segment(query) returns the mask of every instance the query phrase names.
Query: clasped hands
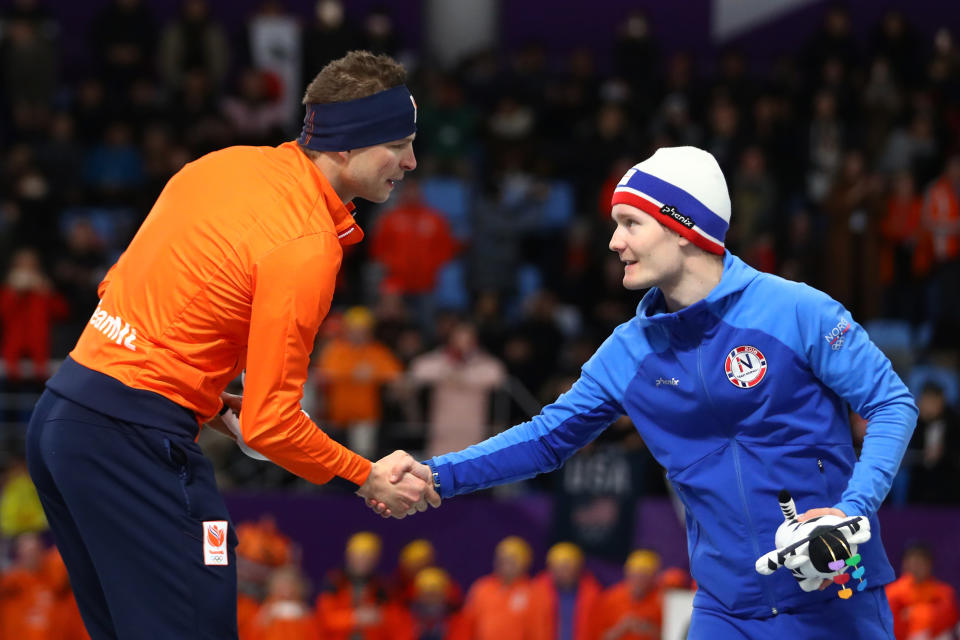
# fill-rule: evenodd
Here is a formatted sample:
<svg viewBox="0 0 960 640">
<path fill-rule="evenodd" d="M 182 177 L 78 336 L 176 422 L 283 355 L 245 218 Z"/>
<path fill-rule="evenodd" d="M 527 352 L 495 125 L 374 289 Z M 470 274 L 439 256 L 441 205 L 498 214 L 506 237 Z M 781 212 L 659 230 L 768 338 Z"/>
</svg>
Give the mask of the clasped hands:
<svg viewBox="0 0 960 640">
<path fill-rule="evenodd" d="M 428 466 L 417 461 L 408 453 L 398 450 L 373 463 L 370 474 L 362 486 L 358 489 L 357 494 L 365 499 L 367 505 L 381 516 L 401 519 L 409 515 L 426 510 L 428 504 L 436 508 L 440 506 L 442 500 L 433 485 L 432 474 Z"/>
</svg>

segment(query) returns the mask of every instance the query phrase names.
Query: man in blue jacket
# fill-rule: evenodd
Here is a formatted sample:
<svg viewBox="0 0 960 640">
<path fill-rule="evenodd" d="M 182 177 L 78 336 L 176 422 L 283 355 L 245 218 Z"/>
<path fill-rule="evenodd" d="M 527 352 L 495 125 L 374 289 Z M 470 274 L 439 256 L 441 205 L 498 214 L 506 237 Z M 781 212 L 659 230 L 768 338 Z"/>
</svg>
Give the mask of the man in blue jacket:
<svg viewBox="0 0 960 640">
<path fill-rule="evenodd" d="M 554 470 L 624 413 L 632 419 L 654 456 L 665 468 L 685 507 L 691 572 L 698 584 L 689 636 L 692 640 L 758 639 L 786 633 L 798 638 L 893 639 L 892 619 L 882 586 L 895 577 L 882 546 L 876 512 L 888 491 L 916 422 L 917 410 L 911 396 L 886 359 L 842 305 L 813 288 L 756 271 L 725 250 L 724 239 L 730 218 L 730 200 L 723 174 L 711 154 L 691 147 L 664 148 L 629 170 L 614 191 L 612 214 L 616 227 L 609 246 L 624 262 L 623 285 L 630 289 L 650 288 L 633 318 L 618 327 L 590 359 L 573 387 L 531 420 L 465 450 L 398 467 L 432 480 L 444 498 Z M 839 599 L 835 588 L 804 593 L 787 570 L 763 577 L 754 570 L 754 561 L 774 546 L 774 533 L 783 520 L 777 497 L 780 489 L 788 489 L 800 507 L 813 507 L 801 519 L 827 514 L 869 516 L 873 538 L 859 548 L 869 587 L 848 600 Z M 869 422 L 859 461 L 852 444 L 848 405 Z"/>
</svg>

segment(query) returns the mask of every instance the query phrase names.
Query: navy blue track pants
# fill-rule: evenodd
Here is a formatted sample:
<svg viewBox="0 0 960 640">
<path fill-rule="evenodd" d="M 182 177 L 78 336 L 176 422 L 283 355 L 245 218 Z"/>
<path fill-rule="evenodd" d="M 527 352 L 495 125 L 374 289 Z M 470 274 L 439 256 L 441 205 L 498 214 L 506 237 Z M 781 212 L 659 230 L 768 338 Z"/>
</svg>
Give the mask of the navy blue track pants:
<svg viewBox="0 0 960 640">
<path fill-rule="evenodd" d="M 832 599 L 805 610 L 786 613 L 763 619 L 742 619 L 705 609 L 695 607 L 688 635 L 688 640 L 767 640 L 771 638 L 806 640 L 894 640 L 893 617 L 882 586 L 855 593 L 850 600 Z"/>
<path fill-rule="evenodd" d="M 169 431 L 123 421 L 89 409 L 48 390 L 40 398 L 31 419 L 27 436 L 27 463 L 67 570 L 84 622 L 93 640 L 237 639 L 236 605 L 237 599 L 235 554 L 236 536 L 225 505 L 215 483 L 213 468 L 189 433 L 191 425 L 171 423 Z M 212 533 L 211 546 L 224 531 L 214 523 L 212 532 L 205 528 L 215 521 L 227 521 L 227 546 L 208 547 L 215 555 L 205 555 L 203 537 Z M 225 549 L 226 557 L 216 554 Z"/>
</svg>

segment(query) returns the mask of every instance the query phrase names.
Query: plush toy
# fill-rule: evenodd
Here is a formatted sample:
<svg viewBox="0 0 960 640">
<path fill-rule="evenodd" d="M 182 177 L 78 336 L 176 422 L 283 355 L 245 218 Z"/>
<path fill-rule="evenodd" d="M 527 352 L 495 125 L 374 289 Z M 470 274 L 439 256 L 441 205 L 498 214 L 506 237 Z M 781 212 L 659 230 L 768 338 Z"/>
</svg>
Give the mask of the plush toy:
<svg viewBox="0 0 960 640">
<path fill-rule="evenodd" d="M 785 521 L 778 528 L 775 535 L 776 548 L 758 559 L 755 565 L 757 572 L 768 576 L 783 565 L 790 570 L 803 590 L 807 592 L 817 590 L 824 580 L 831 580 L 840 586 L 839 597 L 846 600 L 853 595 L 853 590 L 848 586 L 851 576 L 859 581 L 856 586 L 858 591 L 865 589 L 867 584 L 863 566 L 857 566 L 861 559 L 856 547 L 870 539 L 870 521 L 864 516 L 841 517 L 832 515 L 819 516 L 801 523 L 797 519 L 796 507 L 788 491 L 782 490 L 778 497 Z"/>
</svg>

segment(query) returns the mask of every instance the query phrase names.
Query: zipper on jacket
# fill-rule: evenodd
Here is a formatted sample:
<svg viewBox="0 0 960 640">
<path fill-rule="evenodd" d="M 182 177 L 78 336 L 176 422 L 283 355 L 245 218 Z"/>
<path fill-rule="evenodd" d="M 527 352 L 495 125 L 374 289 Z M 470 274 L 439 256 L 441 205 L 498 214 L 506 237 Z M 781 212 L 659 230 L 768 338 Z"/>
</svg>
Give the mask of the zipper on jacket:
<svg viewBox="0 0 960 640">
<path fill-rule="evenodd" d="M 746 519 L 751 543 L 754 553 L 754 557 L 758 558 L 762 555 L 750 513 L 744 485 L 738 445 L 735 435 L 731 435 L 730 444 L 733 456 L 734 468 L 743 509 Z M 697 347 L 697 367 L 702 387 L 708 399 L 712 409 L 716 412 L 716 408 L 711 397 L 703 375 L 702 360 L 702 346 Z M 773 594 L 765 581 L 759 580 L 760 586 L 770 608 L 772 615 L 776 616 L 779 612 L 776 606 Z"/>
<path fill-rule="evenodd" d="M 818 458 L 817 463 L 819 471 L 821 474 L 825 471 L 822 459 Z"/>
</svg>

